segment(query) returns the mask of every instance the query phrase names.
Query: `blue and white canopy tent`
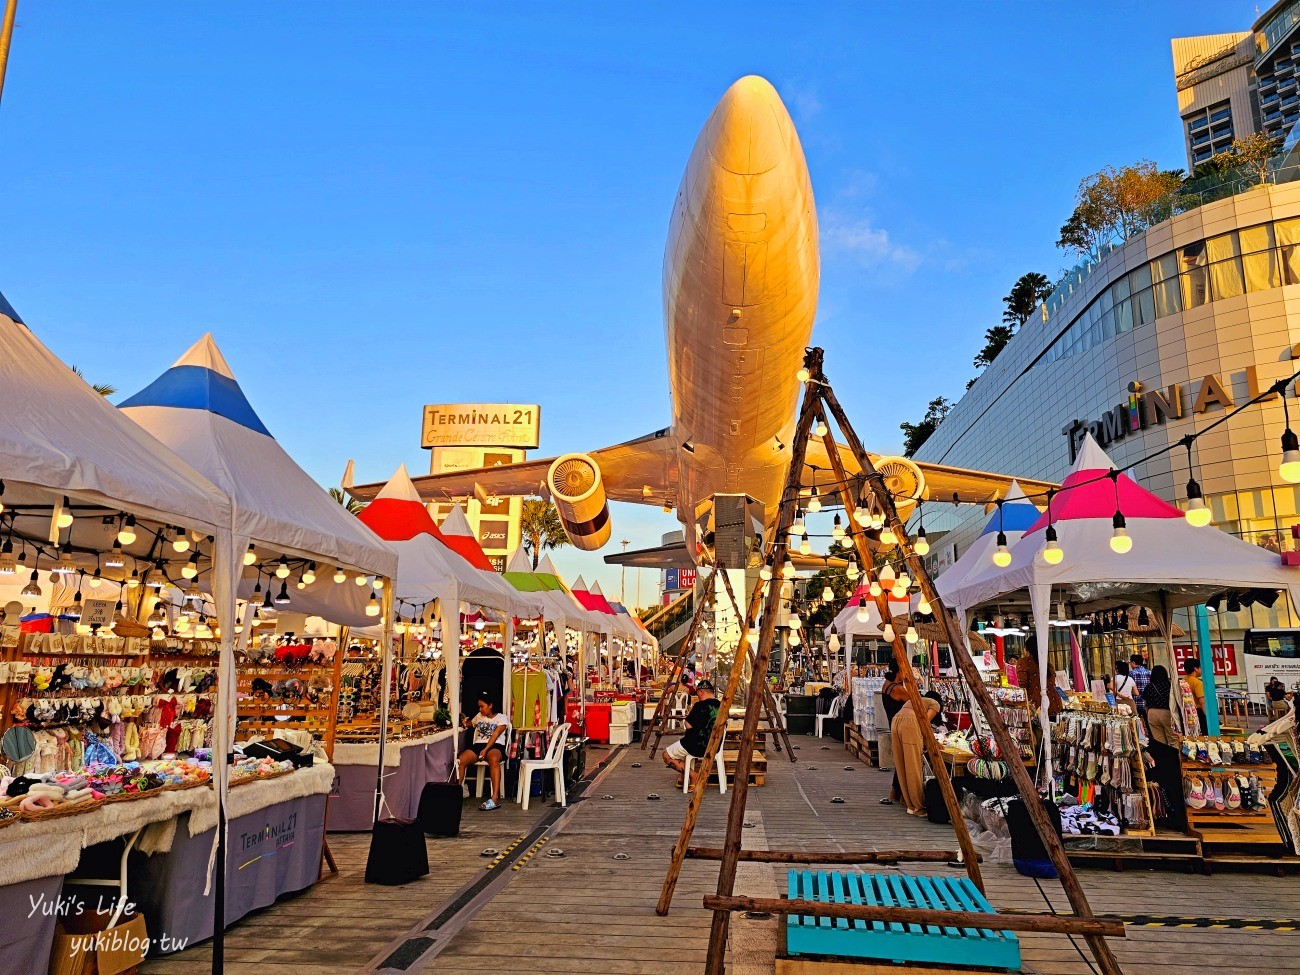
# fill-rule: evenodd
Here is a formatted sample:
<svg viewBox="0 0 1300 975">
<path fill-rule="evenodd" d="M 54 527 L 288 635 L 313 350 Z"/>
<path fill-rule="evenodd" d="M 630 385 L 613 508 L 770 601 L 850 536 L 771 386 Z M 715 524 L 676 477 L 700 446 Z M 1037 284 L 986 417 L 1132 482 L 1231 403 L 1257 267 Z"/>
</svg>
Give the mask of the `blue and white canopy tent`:
<svg viewBox="0 0 1300 975">
<path fill-rule="evenodd" d="M 234 604 L 223 617 L 223 593 L 228 590 L 249 598 L 263 576 L 269 589 L 279 564 L 293 560 L 298 576 L 290 593 L 290 577 L 279 580 L 293 609 L 346 625 L 362 625 L 378 616 L 385 621 L 380 727 L 387 728 L 391 663 L 392 582 L 397 572 L 397 554 L 333 499 L 282 448 L 256 414 L 210 334 L 206 334 L 154 382 L 122 403 L 121 411 L 216 484 L 231 500 L 233 529 L 229 542 L 237 557 L 225 569 L 217 561 L 209 578 L 201 572 L 195 583 L 214 595 L 223 639 L 218 682 L 218 705 L 214 728 L 214 773 L 223 802 L 229 784 L 224 764 L 233 740 L 235 709 L 234 646 L 226 636 L 234 630 Z M 381 734 L 375 817 L 381 803 L 384 738 Z M 224 865 L 224 824 L 213 856 Z M 220 912 L 213 933 L 221 940 L 223 925 Z M 254 564 L 245 566 L 245 552 L 254 552 Z M 246 642 L 252 626 L 244 626 L 240 639 Z M 347 575 L 344 582 L 335 582 L 336 569 Z M 222 897 L 218 892 L 215 909 L 222 911 Z M 367 585 L 352 584 L 355 578 L 366 578 Z"/>
</svg>

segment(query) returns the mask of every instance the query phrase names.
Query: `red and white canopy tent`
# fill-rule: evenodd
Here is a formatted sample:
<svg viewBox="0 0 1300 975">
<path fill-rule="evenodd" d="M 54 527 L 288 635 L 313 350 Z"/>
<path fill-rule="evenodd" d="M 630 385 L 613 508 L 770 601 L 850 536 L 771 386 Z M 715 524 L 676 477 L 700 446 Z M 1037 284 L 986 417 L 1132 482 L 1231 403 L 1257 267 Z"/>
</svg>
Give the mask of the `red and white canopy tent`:
<svg viewBox="0 0 1300 975">
<path fill-rule="evenodd" d="M 1300 570 L 1283 566 L 1278 555 L 1212 527 L 1193 527 L 1180 509 L 1151 494 L 1115 468 L 1107 454 L 1088 435 L 1073 468 L 1045 511 L 1011 550 L 1011 563 L 1004 568 L 991 564 L 952 593 L 950 605 L 965 623 L 965 615 L 985 603 L 1005 604 L 1017 594 L 1027 594 L 1040 648 L 1047 648 L 1053 599 L 1085 611 L 1134 604 L 1148 606 L 1168 644 L 1172 609 L 1195 605 L 1225 591 L 1240 589 L 1285 590 L 1300 608 Z M 1047 670 L 1040 667 L 1041 719 L 1047 734 Z M 1164 664 L 1176 675 L 1169 646 Z"/>
<path fill-rule="evenodd" d="M 397 550 L 399 558 L 395 596 L 400 604 L 425 605 L 437 599 L 447 678 L 448 697 L 453 729 L 458 727 L 461 712 L 460 689 L 460 641 L 463 603 L 498 611 L 508 621 L 513 615 L 535 616 L 542 608 L 538 600 L 517 591 L 489 568 L 482 570 L 460 554 L 460 544 L 453 544 L 436 525 L 402 464 L 379 493 L 357 517 Z"/>
</svg>

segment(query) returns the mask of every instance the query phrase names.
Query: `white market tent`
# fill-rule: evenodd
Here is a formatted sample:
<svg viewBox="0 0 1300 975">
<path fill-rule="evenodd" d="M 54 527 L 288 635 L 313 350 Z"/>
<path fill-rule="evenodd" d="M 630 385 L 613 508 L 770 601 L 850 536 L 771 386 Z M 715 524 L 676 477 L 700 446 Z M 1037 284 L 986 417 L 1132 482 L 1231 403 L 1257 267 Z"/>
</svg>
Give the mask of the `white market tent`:
<svg viewBox="0 0 1300 975">
<path fill-rule="evenodd" d="M 1196 528 L 1186 522 L 1183 512 L 1140 487 L 1127 475 L 1117 472 L 1106 453 L 1088 435 L 1073 468 L 1049 507 L 1011 550 L 1012 562 L 1003 570 L 991 563 L 952 594 L 949 604 L 962 617 L 978 606 L 1027 590 L 1040 648 L 1047 648 L 1053 596 L 1086 608 L 1137 604 L 1151 607 L 1163 634 L 1169 635 L 1171 609 L 1198 604 L 1226 590 L 1249 588 L 1288 591 L 1295 605 L 1300 606 L 1300 570 L 1283 566 L 1278 555 L 1213 527 Z M 1122 512 L 1132 549 L 1122 555 L 1111 548 L 1115 510 Z M 1049 564 L 1044 557 L 1049 516 L 1063 556 L 1059 564 Z M 1040 668 L 1042 713 L 1046 722 L 1047 668 Z"/>
<path fill-rule="evenodd" d="M 0 426 L 0 455 L 6 487 L 5 502 L 16 516 L 23 506 L 51 504 L 59 510 L 63 495 L 73 501 L 118 510 L 167 525 L 178 525 L 211 536 L 213 596 L 220 628 L 223 686 L 229 686 L 233 662 L 235 587 L 242 561 L 235 537 L 237 515 L 228 497 L 217 486 L 108 403 L 58 359 L 25 327 L 0 313 L 0 343 L 6 351 L 0 358 L 0 408 L 7 422 Z M 226 753 L 230 744 L 228 721 L 215 720 L 213 777 L 219 809 L 224 809 L 227 791 Z M 67 530 L 79 549 L 107 550 L 112 541 L 100 518 L 85 518 Z M 33 517 L 16 517 L 10 525 L 34 540 L 48 537 L 52 516 L 43 512 Z M 144 564 L 152 541 L 140 530 L 135 548 L 124 544 L 125 553 Z M 230 702 L 218 702 L 217 716 L 230 715 Z M 214 844 L 208 876 L 217 852 Z"/>
<path fill-rule="evenodd" d="M 487 586 L 497 594 L 495 601 L 479 601 L 482 606 L 505 610 L 516 617 L 529 618 L 539 615 L 543 608 L 543 602 L 533 593 L 523 593 L 512 586 L 496 571 L 484 553 L 462 508 L 457 503 L 451 509 L 439 527 L 438 540 L 469 566 L 471 575 L 478 580 L 479 586 Z M 412 484 L 409 490 L 419 496 Z"/>
</svg>

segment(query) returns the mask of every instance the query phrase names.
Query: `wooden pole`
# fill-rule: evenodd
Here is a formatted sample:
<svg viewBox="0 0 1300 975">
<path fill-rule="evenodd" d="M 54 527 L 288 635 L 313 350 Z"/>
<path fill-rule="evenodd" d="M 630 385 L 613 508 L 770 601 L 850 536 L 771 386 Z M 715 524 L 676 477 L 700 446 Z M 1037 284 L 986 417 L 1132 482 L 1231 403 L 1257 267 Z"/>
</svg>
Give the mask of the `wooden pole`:
<svg viewBox="0 0 1300 975">
<path fill-rule="evenodd" d="M 796 760 L 789 738 L 787 728 L 782 720 L 773 695 L 766 682 L 766 671 L 760 673 L 757 668 L 757 657 L 755 651 L 742 639 L 741 647 L 745 647 L 752 662 L 751 680 L 759 682 L 763 689 L 763 706 L 770 726 L 775 736 L 774 743 L 777 751 L 781 751 L 783 739 L 786 753 L 792 763 Z M 730 579 L 726 572 L 721 572 L 724 585 L 734 611 L 739 615 L 740 609 Z M 747 621 L 742 626 L 742 638 L 745 632 Z"/>
<path fill-rule="evenodd" d="M 1092 917 L 1084 918 L 1067 915 L 1039 914 L 1008 914 L 844 903 L 735 896 L 728 897 L 706 895 L 703 899 L 704 906 L 715 911 L 754 911 L 785 915 L 793 914 L 891 923 L 1043 933 L 1078 934 L 1088 937 L 1125 937 L 1123 921 Z"/>
<path fill-rule="evenodd" d="M 799 486 L 812 424 L 817 413 L 817 397 L 812 386 L 806 386 L 804 399 L 791 444 L 790 467 L 779 503 L 778 514 L 771 549 L 772 576 L 764 605 L 757 649 L 757 670 L 760 677 L 766 674 L 781 599 L 782 569 L 787 557 L 787 536 L 799 499 Z M 733 784 L 716 894 L 727 898 L 733 893 L 739 858 L 753 747 L 762 697 L 763 682 L 751 681 Z M 710 938 L 705 970 L 706 975 L 723 975 L 731 914 L 727 909 L 715 909 L 711 923 Z M 820 350 L 812 349 L 805 357 L 807 366 L 820 373 Z"/>
<path fill-rule="evenodd" d="M 910 663 L 910 654 L 903 636 L 896 632 L 892 644 L 900 678 L 921 731 L 922 744 L 937 781 L 962 853 L 961 860 L 972 882 L 982 893 L 985 889 L 977 855 L 932 727 L 927 719 L 918 684 Z M 854 542 L 865 580 L 875 580 L 877 576 L 872 555 L 863 532 L 851 515 L 856 505 L 834 435 L 828 430 L 823 439 L 839 489 L 841 500 L 848 515 L 846 528 Z M 875 602 L 883 625 L 892 620 L 887 591 L 882 588 Z"/>
<path fill-rule="evenodd" d="M 904 862 L 946 863 L 957 858 L 959 854 L 955 851 L 944 850 L 842 852 L 773 851 L 767 850 L 742 850 L 738 857 L 743 862 L 802 864 L 893 864 Z M 687 849 L 687 859 L 720 860 L 723 852 L 721 848 L 701 847 L 692 846 Z"/>
<path fill-rule="evenodd" d="M 736 696 L 743 675 L 744 659 L 738 651 L 734 656 L 732 670 L 719 707 L 720 721 L 715 720 L 696 781 L 691 787 L 686 814 L 671 857 L 670 863 L 655 912 L 662 917 L 668 913 L 686 853 L 707 788 L 707 782 L 715 757 L 725 738 L 728 714 Z M 765 584 L 760 579 L 753 589 L 741 629 L 740 645 L 746 645 L 750 624 L 761 600 Z"/>
<path fill-rule="evenodd" d="M 1030 816 L 1057 872 L 1065 893 L 1077 917 L 1086 919 L 1094 917 L 1087 899 L 1075 875 L 1060 838 L 1039 799 L 1036 787 L 1023 762 L 1018 744 L 1011 739 L 999 712 L 966 649 L 962 626 L 951 611 L 942 604 L 921 558 L 914 552 L 890 494 L 829 385 L 821 375 L 819 359 L 814 377 L 823 380 L 820 387 L 822 400 L 840 428 L 892 530 L 895 534 L 913 576 L 942 623 L 954 659 L 985 717 Z M 1086 940 L 1104 975 L 1122 975 L 1118 963 L 1101 934 L 1087 934 Z M 838 459 L 837 450 L 831 450 L 832 456 Z"/>
<path fill-rule="evenodd" d="M 694 650 L 694 643 L 709 598 L 716 590 L 717 567 L 715 565 L 699 594 L 692 621 L 675 662 L 671 678 L 662 692 L 652 728 L 642 741 L 642 748 L 645 748 L 652 733 L 654 737 L 654 742 L 649 751 L 649 757 L 653 759 L 661 742 L 667 721 L 665 704 L 670 695 L 676 693 L 680 686 L 686 660 Z"/>
</svg>

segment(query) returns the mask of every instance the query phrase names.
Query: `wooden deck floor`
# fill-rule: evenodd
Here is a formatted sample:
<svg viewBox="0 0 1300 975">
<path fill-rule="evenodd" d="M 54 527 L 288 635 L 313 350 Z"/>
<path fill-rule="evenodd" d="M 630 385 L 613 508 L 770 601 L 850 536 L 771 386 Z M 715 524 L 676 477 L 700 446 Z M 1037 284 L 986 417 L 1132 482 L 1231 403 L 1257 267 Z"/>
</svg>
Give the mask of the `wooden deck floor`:
<svg viewBox="0 0 1300 975">
<path fill-rule="evenodd" d="M 532 857 L 431 962 L 410 970 L 447 975 L 475 972 L 676 975 L 702 969 L 709 919 L 700 900 L 716 883 L 716 864 L 688 860 L 670 917 L 659 919 L 652 912 L 686 803 L 667 771 L 633 746 L 615 757 L 608 772 L 548 846 L 564 849 L 564 858 Z M 483 870 L 482 848 L 503 849 L 553 810 L 543 805 L 524 813 L 512 804 L 498 814 L 483 814 L 468 806 L 460 839 L 429 842 L 431 876 L 404 888 L 378 888 L 361 883 L 368 836 L 334 837 L 331 842 L 342 874 L 242 922 L 228 934 L 226 971 L 232 975 L 278 975 L 322 971 L 356 972 Z M 792 767 L 782 756 L 770 755 L 767 785 L 750 791 L 746 847 L 815 850 L 949 847 L 952 832 L 876 802 L 888 787 L 888 775 L 851 760 L 837 743 L 797 737 L 799 762 Z M 1289 919 L 1300 902 L 1300 878 L 1221 873 L 1212 876 L 1134 869 L 1121 873 L 1091 869 L 1079 873 L 1096 912 Z M 1300 933 L 1137 926 L 1113 946 L 1127 975 L 1160 975 L 1212 970 L 1217 975 L 1287 975 L 1300 971 Z M 778 922 L 735 919 L 729 967 L 733 975 L 770 975 Z M 1044 975 L 1086 975 L 1088 968 L 1065 937 L 1021 935 L 1025 966 Z M 1000 907 L 1042 910 L 1043 898 L 1033 883 L 1007 866 L 988 864 L 984 872 L 990 900 Z M 210 969 L 210 949 L 204 945 L 144 965 L 146 975 L 197 975 Z M 784 889 L 784 869 L 744 863 L 737 892 L 771 897 Z M 719 845 L 727 802 L 713 790 L 702 813 L 695 843 Z M 1067 909 L 1058 884 L 1042 884 L 1058 911 Z"/>
</svg>

